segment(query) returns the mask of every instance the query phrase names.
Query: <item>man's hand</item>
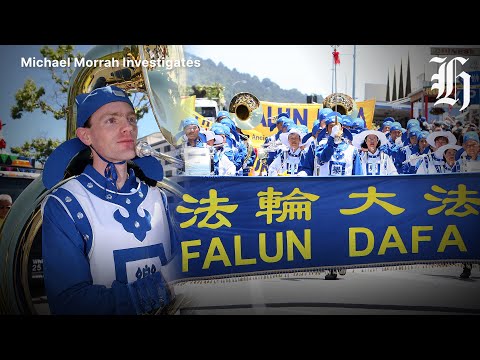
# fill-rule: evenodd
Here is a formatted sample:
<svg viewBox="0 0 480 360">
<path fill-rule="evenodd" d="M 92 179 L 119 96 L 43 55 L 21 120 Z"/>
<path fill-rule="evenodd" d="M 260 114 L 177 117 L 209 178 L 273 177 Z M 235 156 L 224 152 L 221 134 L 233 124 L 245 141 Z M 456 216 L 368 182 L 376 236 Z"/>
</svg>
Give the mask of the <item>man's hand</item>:
<svg viewBox="0 0 480 360">
<path fill-rule="evenodd" d="M 139 279 L 132 283 L 128 284 L 130 296 L 136 310 L 137 314 L 145 314 L 155 310 L 161 309 L 168 305 L 175 297 L 173 289 L 169 287 L 159 270 L 153 274 L 147 276 L 143 278 Z"/>
</svg>

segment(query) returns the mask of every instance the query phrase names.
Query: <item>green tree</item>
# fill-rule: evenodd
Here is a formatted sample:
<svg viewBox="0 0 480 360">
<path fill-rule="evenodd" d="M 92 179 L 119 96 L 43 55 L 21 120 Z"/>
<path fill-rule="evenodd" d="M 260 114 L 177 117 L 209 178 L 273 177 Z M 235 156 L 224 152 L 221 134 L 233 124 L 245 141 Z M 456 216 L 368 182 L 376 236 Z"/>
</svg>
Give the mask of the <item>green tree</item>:
<svg viewBox="0 0 480 360">
<path fill-rule="evenodd" d="M 11 152 L 23 156 L 30 158 L 34 158 L 43 165 L 44 165 L 47 159 L 56 147 L 60 146 L 60 140 L 42 137 L 37 138 L 33 138 L 31 142 L 26 142 L 20 147 L 11 147 Z"/>
<path fill-rule="evenodd" d="M 39 109 L 44 114 L 51 113 L 58 120 L 67 118 L 67 96 L 70 84 L 70 79 L 75 69 L 72 65 L 72 67 L 51 67 L 47 68 L 53 81 L 52 87 L 48 91 L 42 86 L 38 87 L 36 83 L 31 79 L 27 79 L 22 88 L 17 91 L 15 95 L 16 104 L 11 107 L 11 117 L 14 119 L 20 119 L 25 112 L 29 113 Z M 56 50 L 48 46 L 43 46 L 40 50 L 41 55 L 46 59 L 61 61 L 71 59 L 72 64 L 74 58 L 81 59 L 84 55 L 80 53 L 74 54 L 74 46 L 70 45 L 60 45 Z M 148 98 L 144 94 L 141 96 L 134 95 L 133 103 L 139 120 L 149 111 L 149 103 L 145 100 Z"/>
</svg>

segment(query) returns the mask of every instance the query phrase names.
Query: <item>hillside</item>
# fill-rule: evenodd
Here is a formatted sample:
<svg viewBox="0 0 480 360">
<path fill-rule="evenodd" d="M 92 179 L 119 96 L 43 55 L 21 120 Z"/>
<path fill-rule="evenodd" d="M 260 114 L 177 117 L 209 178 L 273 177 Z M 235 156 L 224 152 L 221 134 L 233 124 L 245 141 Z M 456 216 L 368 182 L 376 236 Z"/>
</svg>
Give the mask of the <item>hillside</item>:
<svg viewBox="0 0 480 360">
<path fill-rule="evenodd" d="M 225 87 L 224 96 L 228 106 L 233 95 L 232 88 L 235 93 L 242 91 L 250 92 L 256 96 L 260 100 L 276 102 L 282 102 L 305 103 L 307 95 L 295 89 L 286 90 L 281 88 L 274 82 L 267 78 L 261 80 L 256 76 L 252 76 L 246 73 L 241 73 L 235 69 L 230 69 L 221 63 L 217 65 L 210 59 L 205 60 L 188 53 L 185 54 L 186 59 L 201 60 L 201 66 L 193 71 L 188 71 L 187 82 L 188 86 L 197 85 L 211 85 L 215 83 L 219 83 Z M 324 99 L 318 98 L 319 103 Z"/>
</svg>

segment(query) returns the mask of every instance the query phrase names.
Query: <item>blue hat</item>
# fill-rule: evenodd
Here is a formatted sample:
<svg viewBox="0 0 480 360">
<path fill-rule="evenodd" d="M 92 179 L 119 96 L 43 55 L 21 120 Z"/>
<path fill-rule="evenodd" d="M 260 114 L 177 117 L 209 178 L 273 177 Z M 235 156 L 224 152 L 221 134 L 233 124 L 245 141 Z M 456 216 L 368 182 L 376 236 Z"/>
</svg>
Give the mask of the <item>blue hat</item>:
<svg viewBox="0 0 480 360">
<path fill-rule="evenodd" d="M 275 127 L 276 127 L 278 123 L 283 123 L 286 118 L 287 120 L 288 116 L 286 113 L 280 113 L 277 118 L 275 124 L 272 124 L 270 127 L 270 131 L 273 131 Z"/>
<path fill-rule="evenodd" d="M 397 122 L 395 122 L 391 125 L 390 130 L 390 132 L 395 130 L 399 130 L 401 131 L 402 129 L 401 124 Z"/>
<path fill-rule="evenodd" d="M 231 118 L 230 117 L 230 113 L 226 111 L 222 111 L 224 110 L 220 111 L 219 111 L 216 118 L 217 120 L 223 117 Z"/>
<path fill-rule="evenodd" d="M 426 139 L 429 135 L 430 133 L 427 131 L 422 131 L 418 133 L 417 138 L 418 141 L 422 139 Z"/>
<path fill-rule="evenodd" d="M 387 122 L 388 121 L 393 122 L 391 123 L 395 122 L 395 119 L 392 117 L 386 117 L 388 118 L 384 118 L 383 123 Z"/>
<path fill-rule="evenodd" d="M 289 113 L 287 112 L 282 112 L 278 114 L 277 117 L 278 118 L 284 117 L 289 118 Z"/>
<path fill-rule="evenodd" d="M 416 119 L 410 119 L 409 121 L 408 119 L 407 125 L 407 129 L 409 129 L 415 126 L 420 126 L 420 122 Z"/>
<path fill-rule="evenodd" d="M 390 126 L 388 127 L 392 126 L 393 122 L 389 120 L 385 121 L 384 121 L 381 127 L 382 131 L 386 126 Z"/>
<path fill-rule="evenodd" d="M 468 142 L 466 141 L 472 140 L 477 141 L 475 142 L 480 143 L 478 133 L 473 131 L 468 131 L 470 132 L 466 132 L 463 137 L 463 143 Z"/>
<path fill-rule="evenodd" d="M 353 125 L 353 120 L 350 116 L 346 115 L 344 115 L 342 119 L 342 125 L 350 127 L 354 126 Z"/>
<path fill-rule="evenodd" d="M 365 125 L 365 121 L 361 118 L 359 117 L 353 120 L 353 126 L 356 126 L 357 128 L 364 129 L 366 124 Z"/>
<path fill-rule="evenodd" d="M 200 129 L 199 123 L 197 119 L 192 117 L 193 118 L 187 118 L 183 120 L 183 128 L 184 128 L 190 125 L 195 125 L 199 127 Z"/>
<path fill-rule="evenodd" d="M 56 148 L 48 158 L 45 164 L 42 176 L 42 180 L 44 185 L 47 189 L 51 188 L 64 178 L 65 172 L 71 160 L 81 151 L 88 148 L 80 139 L 76 138 L 66 141 Z M 101 107 L 109 103 L 118 101 L 127 103 L 134 108 L 126 93 L 121 89 L 115 86 L 105 86 L 107 87 L 98 88 L 87 94 L 81 94 L 76 97 L 77 113 L 77 127 L 83 127 L 89 118 Z M 135 157 L 132 161 L 139 166 L 147 177 L 157 181 L 163 180 L 163 168 L 160 162 L 155 158 L 151 156 Z"/>
<path fill-rule="evenodd" d="M 339 123 L 342 117 L 342 116 L 340 113 L 332 111 L 332 112 L 329 113 L 325 119 L 325 123 L 326 127 L 330 124 L 335 122 L 337 117 L 337 120 Z"/>
<path fill-rule="evenodd" d="M 419 128 L 413 127 L 415 128 L 410 129 L 409 136 L 409 138 L 415 136 L 419 137 L 418 136 L 421 131 L 421 129 Z"/>
<path fill-rule="evenodd" d="M 101 107 L 109 103 L 118 101 L 128 103 L 134 110 L 134 107 L 126 93 L 121 89 L 115 86 L 105 86 L 107 87 L 98 88 L 87 94 L 81 94 L 76 97 L 77 111 L 77 127 L 83 127 L 92 114 L 96 112 Z"/>
<path fill-rule="evenodd" d="M 326 119 L 327 116 L 333 112 L 334 111 L 330 108 L 322 108 L 324 109 L 320 109 L 318 115 L 318 120 L 322 120 Z"/>
</svg>

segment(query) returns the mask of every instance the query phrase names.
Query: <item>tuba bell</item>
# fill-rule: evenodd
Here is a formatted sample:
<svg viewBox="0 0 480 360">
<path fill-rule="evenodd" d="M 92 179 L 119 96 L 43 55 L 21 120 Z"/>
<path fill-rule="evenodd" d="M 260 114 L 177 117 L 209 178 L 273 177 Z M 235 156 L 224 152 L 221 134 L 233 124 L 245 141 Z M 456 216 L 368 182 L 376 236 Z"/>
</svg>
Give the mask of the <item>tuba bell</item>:
<svg viewBox="0 0 480 360">
<path fill-rule="evenodd" d="M 347 115 L 355 118 L 358 114 L 358 110 L 357 105 L 353 98 L 346 94 L 342 93 L 333 93 L 326 97 L 323 102 L 323 108 L 329 108 L 336 112 L 340 113 L 342 115 Z M 336 134 L 334 142 L 339 144 L 342 140 L 343 134 L 343 129 Z M 335 125 L 338 124 L 338 120 L 336 116 Z"/>
<path fill-rule="evenodd" d="M 250 93 L 246 92 L 242 92 L 235 95 L 232 99 L 229 105 L 229 112 L 232 119 L 236 120 L 237 125 L 240 129 L 245 130 L 250 130 L 254 128 L 259 125 L 262 119 L 263 115 L 263 109 L 260 102 L 256 96 Z"/>
<path fill-rule="evenodd" d="M 70 81 L 67 104 L 67 141 L 75 136 L 76 124 L 76 114 L 75 97 L 82 93 L 88 93 L 99 87 L 110 85 L 115 85 L 129 92 L 139 92 L 145 94 L 149 101 L 157 124 L 165 139 L 171 144 L 175 145 L 181 122 L 187 116 L 182 106 L 180 90 L 185 84 L 186 75 L 184 67 L 164 67 L 166 61 L 183 60 L 183 46 L 159 45 L 116 45 L 94 47 L 85 56 L 85 60 L 95 60 L 94 64 L 102 64 L 102 61 L 110 60 L 111 68 L 100 65 L 77 68 Z M 48 313 L 43 279 L 32 279 L 32 265 L 41 267 L 41 228 L 42 224 L 41 203 L 46 196 L 65 183 L 71 176 L 79 174 L 80 166 L 74 166 L 85 161 L 85 155 L 81 152 L 71 162 L 62 180 L 49 190 L 45 189 L 41 176 L 35 180 L 22 192 L 13 205 L 1 229 L 0 240 L 0 314 L 29 314 Z M 180 197 L 184 194 L 183 188 L 169 179 L 164 179 L 156 185 Z M 145 156 L 148 149 L 140 148 Z"/>
</svg>

